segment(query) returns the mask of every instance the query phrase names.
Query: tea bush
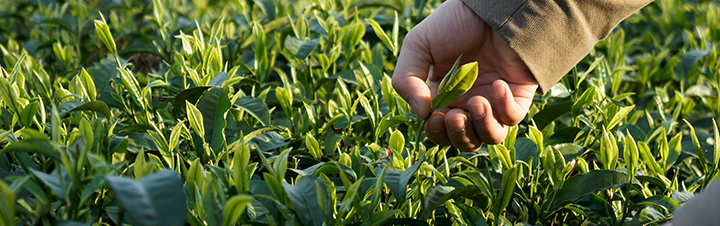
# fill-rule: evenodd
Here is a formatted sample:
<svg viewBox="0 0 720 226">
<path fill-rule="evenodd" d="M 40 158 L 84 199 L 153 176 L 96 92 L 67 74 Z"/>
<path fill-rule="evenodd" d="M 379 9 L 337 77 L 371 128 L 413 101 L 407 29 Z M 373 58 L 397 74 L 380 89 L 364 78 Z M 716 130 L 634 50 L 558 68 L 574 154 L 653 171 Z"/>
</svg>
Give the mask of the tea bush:
<svg viewBox="0 0 720 226">
<path fill-rule="evenodd" d="M 525 121 L 511 129 L 503 144 L 485 146 L 472 154 L 426 141 L 419 119 L 389 83 L 404 35 L 439 5 L 440 1 L 414 0 L 298 0 L 211 1 L 193 0 L 9 0 L 0 13 L 0 225 L 509 225 L 586 225 L 657 224 L 671 220 L 672 212 L 718 177 L 720 138 L 715 120 L 720 114 L 720 51 L 720 4 L 716 1 L 659 0 L 627 19 L 546 95 L 537 95 Z"/>
</svg>

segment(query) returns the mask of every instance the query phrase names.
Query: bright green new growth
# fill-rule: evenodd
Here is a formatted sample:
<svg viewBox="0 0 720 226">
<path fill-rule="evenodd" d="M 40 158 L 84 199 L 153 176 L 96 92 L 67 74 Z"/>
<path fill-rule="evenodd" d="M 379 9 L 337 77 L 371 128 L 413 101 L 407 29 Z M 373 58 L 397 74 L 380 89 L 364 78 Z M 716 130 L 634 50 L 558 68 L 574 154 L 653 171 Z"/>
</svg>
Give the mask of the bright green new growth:
<svg viewBox="0 0 720 226">
<path fill-rule="evenodd" d="M 478 76 L 478 63 L 476 62 L 467 63 L 458 68 L 462 55 L 456 61 L 450 71 L 446 75 L 441 82 L 438 89 L 438 94 L 433 99 L 432 104 L 432 108 L 429 115 L 421 123 L 417 128 L 417 131 L 421 131 L 431 114 L 436 110 L 448 107 L 471 88 Z M 415 140 L 416 142 L 415 151 L 419 151 L 421 139 L 420 138 L 421 133 L 417 132 Z"/>
<path fill-rule="evenodd" d="M 458 70 L 459 61 L 461 57 L 456 60 L 456 61 L 453 67 L 443 79 L 438 89 L 438 94 L 433 98 L 432 105 L 432 111 L 445 108 L 449 106 L 468 91 L 473 85 L 478 75 L 478 62 L 473 62 L 462 65 Z"/>
</svg>

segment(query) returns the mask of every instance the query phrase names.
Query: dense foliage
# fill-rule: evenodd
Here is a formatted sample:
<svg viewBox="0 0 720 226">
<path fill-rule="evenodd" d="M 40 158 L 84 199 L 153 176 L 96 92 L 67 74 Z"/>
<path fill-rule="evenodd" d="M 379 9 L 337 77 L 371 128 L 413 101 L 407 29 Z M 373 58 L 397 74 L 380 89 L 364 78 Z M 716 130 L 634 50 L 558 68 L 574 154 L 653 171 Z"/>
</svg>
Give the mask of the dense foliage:
<svg viewBox="0 0 720 226">
<path fill-rule="evenodd" d="M 460 153 L 452 147 L 436 146 L 425 139 L 418 119 L 389 83 L 403 36 L 441 2 L 422 0 L 375 1 L 371 0 L 234 0 L 9 0 L 0 11 L 0 225 L 381 225 L 398 224 L 421 225 L 586 225 L 655 224 L 670 221 L 672 212 L 718 177 L 720 142 L 715 120 L 720 114 L 720 4 L 716 1 L 659 0 L 627 19 L 547 95 L 537 95 L 526 120 L 512 129 L 501 145 L 487 145 L 473 153 Z"/>
</svg>

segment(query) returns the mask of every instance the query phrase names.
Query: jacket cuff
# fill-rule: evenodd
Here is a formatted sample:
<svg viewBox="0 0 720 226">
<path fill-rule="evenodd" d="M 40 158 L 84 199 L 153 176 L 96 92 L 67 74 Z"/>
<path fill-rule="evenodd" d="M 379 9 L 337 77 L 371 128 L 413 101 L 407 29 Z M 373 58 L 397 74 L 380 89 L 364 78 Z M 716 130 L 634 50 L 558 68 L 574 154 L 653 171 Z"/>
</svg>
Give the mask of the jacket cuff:
<svg viewBox="0 0 720 226">
<path fill-rule="evenodd" d="M 552 87 L 569 71 L 588 54 L 599 40 L 603 39 L 623 20 L 634 12 L 651 2 L 651 0 L 461 0 L 495 30 L 518 54 L 528 67 L 538 83 L 542 93 L 546 93 Z"/>
</svg>

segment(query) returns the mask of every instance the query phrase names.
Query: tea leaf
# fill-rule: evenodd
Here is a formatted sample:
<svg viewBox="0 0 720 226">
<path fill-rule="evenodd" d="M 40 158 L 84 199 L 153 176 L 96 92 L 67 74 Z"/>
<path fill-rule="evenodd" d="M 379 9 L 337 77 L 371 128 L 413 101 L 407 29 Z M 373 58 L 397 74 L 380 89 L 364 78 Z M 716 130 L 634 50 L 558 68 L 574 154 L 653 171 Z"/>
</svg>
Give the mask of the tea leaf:
<svg viewBox="0 0 720 226">
<path fill-rule="evenodd" d="M 369 23 L 372 27 L 376 35 L 390 51 L 394 53 L 396 51 L 395 48 L 396 48 L 394 44 L 388 37 L 385 32 L 375 20 L 369 18 L 364 20 Z"/>
<path fill-rule="evenodd" d="M 598 190 L 603 190 L 608 188 L 620 186 L 628 183 L 629 177 L 627 173 L 613 170 L 595 170 L 588 173 L 576 175 L 566 180 L 560 189 L 556 191 L 555 196 L 551 198 L 549 202 L 544 203 L 542 207 L 545 216 L 550 216 L 550 214 L 562 207 L 586 195 L 593 193 Z M 635 180 L 631 183 L 637 183 Z"/>
<path fill-rule="evenodd" d="M 249 203 L 254 199 L 253 196 L 240 194 L 230 198 L 227 202 L 226 200 L 223 212 L 224 212 L 223 225 L 228 226 L 236 225 L 243 212 L 244 212 Z"/>
<path fill-rule="evenodd" d="M 406 199 L 407 186 L 413 176 L 417 171 L 422 163 L 424 163 L 424 156 L 416 162 L 414 164 L 404 171 L 390 170 L 385 170 L 385 175 L 384 182 L 388 187 L 397 200 L 400 204 L 404 203 Z"/>
<path fill-rule="evenodd" d="M 447 107 L 457 100 L 461 96 L 465 94 L 473 85 L 478 75 L 478 62 L 473 62 L 471 63 L 465 64 L 458 69 L 449 71 L 447 75 L 443 79 L 438 89 L 438 94 L 433 99 L 432 103 L 433 109 L 442 109 Z M 458 64 L 460 59 L 457 59 L 456 64 Z"/>
<path fill-rule="evenodd" d="M 203 117 L 203 115 L 198 108 L 194 105 L 186 101 L 186 110 L 191 127 L 202 137 L 206 136 L 205 135 Z"/>
<path fill-rule="evenodd" d="M 118 198 L 119 202 L 125 211 L 136 223 L 144 225 L 176 225 L 181 226 L 185 224 L 187 209 L 186 210 L 185 194 L 183 190 L 183 184 L 179 176 L 175 171 L 169 170 L 164 170 L 146 176 L 142 179 L 138 181 L 128 178 L 109 175 L 104 176 L 111 190 Z"/>
<path fill-rule="evenodd" d="M 467 225 L 476 226 L 487 226 L 488 224 L 484 217 L 482 213 L 477 210 L 477 209 L 463 203 L 454 203 L 462 213 L 464 220 Z"/>
<path fill-rule="evenodd" d="M 2 180 L 0 180 L 0 206 L 4 210 L 0 214 L 0 222 L 4 225 L 15 225 L 15 195 L 8 185 Z"/>
<path fill-rule="evenodd" d="M 297 59 L 302 60 L 306 59 L 313 51 L 319 43 L 319 39 L 314 39 L 304 42 L 297 39 L 293 37 L 286 37 L 283 45 L 285 49 L 289 50 Z"/>
<path fill-rule="evenodd" d="M 264 126 L 270 126 L 270 115 L 268 107 L 265 102 L 257 98 L 249 96 L 244 96 L 239 98 L 234 102 L 234 106 L 240 108 L 244 110 L 254 117 Z"/>
<path fill-rule="evenodd" d="M 100 13 L 102 20 L 96 20 L 94 21 L 95 29 L 96 36 L 104 43 L 107 48 L 111 53 L 116 54 L 117 50 L 114 39 L 113 38 L 108 26 L 105 21 L 104 17 Z"/>
<path fill-rule="evenodd" d="M 313 176 L 304 176 L 299 179 L 295 185 L 284 183 L 282 185 L 291 201 L 303 225 L 311 225 L 320 226 L 324 225 L 325 214 L 325 210 L 321 207 L 320 200 L 328 200 L 326 196 L 322 199 L 319 198 L 326 195 L 326 188 L 322 186 L 323 182 L 319 177 Z"/>
<path fill-rule="evenodd" d="M 198 101 L 197 106 L 202 116 L 202 123 L 204 128 L 203 130 L 205 134 L 204 138 L 211 148 L 216 154 L 222 151 L 225 144 L 225 135 L 224 131 L 227 124 L 226 115 L 231 106 L 228 94 L 229 92 L 229 88 L 213 88 L 207 91 Z"/>
</svg>

